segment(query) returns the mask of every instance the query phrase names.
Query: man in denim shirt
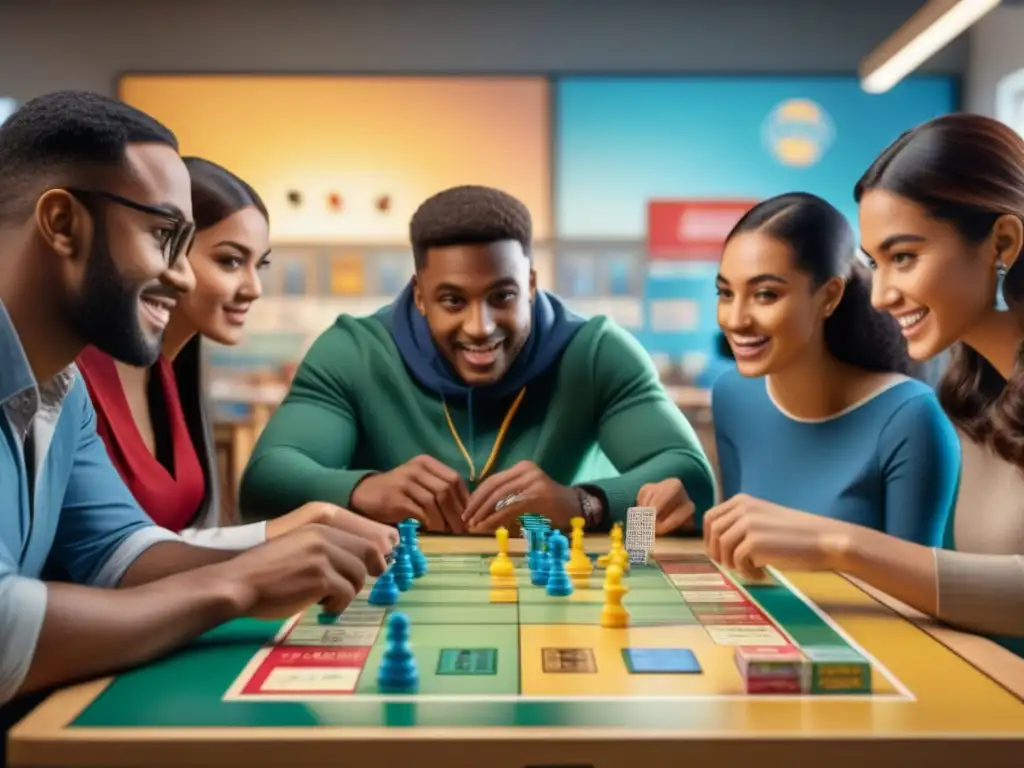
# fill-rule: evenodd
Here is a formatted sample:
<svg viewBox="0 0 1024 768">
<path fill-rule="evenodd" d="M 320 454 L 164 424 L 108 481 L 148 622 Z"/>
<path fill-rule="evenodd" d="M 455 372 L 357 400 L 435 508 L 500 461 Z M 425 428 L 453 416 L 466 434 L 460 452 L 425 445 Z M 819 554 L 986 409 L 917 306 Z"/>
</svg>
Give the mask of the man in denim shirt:
<svg viewBox="0 0 1024 768">
<path fill-rule="evenodd" d="M 284 616 L 318 601 L 329 611 L 340 612 L 361 588 L 368 572 L 378 574 L 385 566 L 383 554 L 367 541 L 321 526 L 310 526 L 239 554 L 192 546 L 150 523 L 116 473 L 95 430 L 95 413 L 72 361 L 85 345 L 93 345 L 128 364 L 146 366 L 156 361 L 170 306 L 193 282 L 186 255 L 193 232 L 190 181 L 172 133 L 150 117 L 119 102 L 84 92 L 60 92 L 29 101 L 0 128 L 0 705 L 56 685 L 142 663 L 183 644 L 220 623 L 241 615 Z"/>
</svg>

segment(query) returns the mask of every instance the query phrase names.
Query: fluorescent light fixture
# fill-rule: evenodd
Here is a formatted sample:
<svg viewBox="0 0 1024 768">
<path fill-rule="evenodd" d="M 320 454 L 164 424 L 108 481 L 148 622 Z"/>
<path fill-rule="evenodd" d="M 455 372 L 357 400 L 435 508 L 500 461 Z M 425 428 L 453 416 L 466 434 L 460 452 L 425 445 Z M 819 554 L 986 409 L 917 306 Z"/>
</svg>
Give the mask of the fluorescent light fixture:
<svg viewBox="0 0 1024 768">
<path fill-rule="evenodd" d="M 891 89 L 904 78 L 1001 3 L 1001 0 L 930 0 L 891 36 L 861 61 L 860 72 L 862 90 L 871 93 L 882 93 Z"/>
</svg>

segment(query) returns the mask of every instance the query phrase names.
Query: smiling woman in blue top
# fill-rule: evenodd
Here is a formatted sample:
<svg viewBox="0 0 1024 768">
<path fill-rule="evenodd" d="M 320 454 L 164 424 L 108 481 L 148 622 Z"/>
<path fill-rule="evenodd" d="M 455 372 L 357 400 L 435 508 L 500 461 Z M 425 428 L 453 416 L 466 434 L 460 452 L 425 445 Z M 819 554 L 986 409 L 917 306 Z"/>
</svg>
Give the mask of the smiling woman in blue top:
<svg viewBox="0 0 1024 768">
<path fill-rule="evenodd" d="M 959 468 L 958 437 L 928 386 L 909 377 L 910 362 L 897 320 L 871 308 L 869 281 L 856 261 L 855 235 L 841 213 L 822 199 L 806 194 L 786 194 L 760 203 L 737 224 L 727 240 L 717 279 L 718 321 L 734 353 L 738 367 L 718 378 L 713 391 L 713 414 L 724 498 L 742 493 L 780 505 L 870 527 L 910 541 L 939 545 L 954 501 Z"/>
</svg>

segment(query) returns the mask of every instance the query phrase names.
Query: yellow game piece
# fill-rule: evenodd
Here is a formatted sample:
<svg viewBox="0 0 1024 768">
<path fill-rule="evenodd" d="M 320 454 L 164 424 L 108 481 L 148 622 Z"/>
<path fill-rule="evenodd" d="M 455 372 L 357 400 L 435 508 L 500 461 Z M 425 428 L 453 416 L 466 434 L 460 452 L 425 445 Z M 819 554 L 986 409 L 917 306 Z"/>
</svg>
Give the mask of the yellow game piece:
<svg viewBox="0 0 1024 768">
<path fill-rule="evenodd" d="M 612 532 L 612 546 L 608 556 L 608 565 L 618 565 L 624 573 L 628 573 L 630 569 L 629 555 L 623 544 L 623 536 L 621 528 L 617 523 Z"/>
<path fill-rule="evenodd" d="M 606 567 L 609 563 L 611 555 L 616 549 L 616 541 L 621 548 L 622 532 L 621 527 L 619 523 L 615 523 L 612 527 L 609 535 L 610 541 L 610 549 L 607 554 L 599 556 L 597 560 L 597 565 L 602 568 Z"/>
<path fill-rule="evenodd" d="M 509 534 L 507 528 L 501 527 L 496 531 L 495 535 L 498 545 L 498 554 L 491 563 L 490 568 L 490 572 L 491 576 L 499 578 L 505 578 L 514 576 L 514 566 L 508 554 L 508 542 Z"/>
<path fill-rule="evenodd" d="M 566 565 L 566 570 L 570 577 L 577 578 L 587 576 L 593 571 L 593 565 L 585 552 L 583 545 L 583 539 L 584 535 L 583 528 L 585 521 L 582 517 L 575 517 L 570 520 L 572 528 L 571 538 L 572 542 L 569 560 Z"/>
<path fill-rule="evenodd" d="M 629 592 L 629 588 L 622 584 L 622 570 L 617 566 L 613 564 L 607 568 L 604 585 L 605 603 L 601 612 L 601 626 L 607 628 L 626 628 L 629 623 L 629 613 L 622 603 L 625 595 Z"/>
<path fill-rule="evenodd" d="M 614 566 L 618 567 L 624 574 L 630 572 L 630 565 L 628 552 L 624 548 L 620 548 L 610 553 L 609 560 L 609 567 Z"/>
</svg>

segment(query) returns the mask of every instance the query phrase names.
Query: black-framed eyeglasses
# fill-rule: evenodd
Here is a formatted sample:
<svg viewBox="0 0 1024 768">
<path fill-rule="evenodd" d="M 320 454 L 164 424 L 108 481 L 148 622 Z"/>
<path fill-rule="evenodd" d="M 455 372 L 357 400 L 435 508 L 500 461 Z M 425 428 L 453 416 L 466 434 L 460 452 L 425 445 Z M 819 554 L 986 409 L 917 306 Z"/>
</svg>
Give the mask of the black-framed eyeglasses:
<svg viewBox="0 0 1024 768">
<path fill-rule="evenodd" d="M 171 226 L 162 244 L 163 253 L 167 267 L 173 267 L 182 256 L 187 255 L 194 241 L 196 229 L 194 222 L 185 219 L 180 213 L 160 207 L 143 204 L 107 191 L 77 188 L 66 188 L 67 192 L 84 202 L 89 198 L 100 198 L 143 213 L 163 219 Z"/>
</svg>

